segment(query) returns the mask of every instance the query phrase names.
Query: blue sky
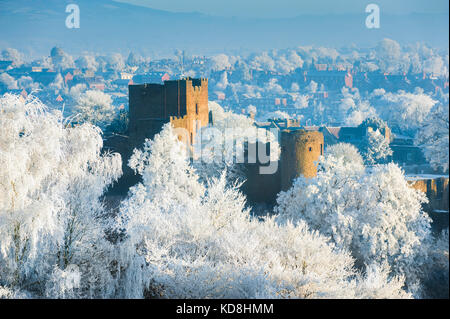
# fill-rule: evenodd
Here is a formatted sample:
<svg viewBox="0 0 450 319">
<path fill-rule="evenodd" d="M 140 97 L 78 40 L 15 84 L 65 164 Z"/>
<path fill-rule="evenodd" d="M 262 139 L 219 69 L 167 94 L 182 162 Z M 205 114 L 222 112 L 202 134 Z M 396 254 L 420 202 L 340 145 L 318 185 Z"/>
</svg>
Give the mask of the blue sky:
<svg viewBox="0 0 450 319">
<path fill-rule="evenodd" d="M 210 15 L 232 17 L 230 16 L 243 17 L 270 18 L 282 18 L 298 16 L 305 14 L 318 14 L 322 15 L 333 14 L 358 13 L 364 12 L 366 5 L 370 3 L 378 4 L 382 13 L 399 14 L 407 14 L 412 12 L 429 13 L 449 13 L 449 7 L 448 0 L 381 0 L 377 1 L 355 0 L 114 0 L 117 1 L 131 3 L 146 6 L 151 8 L 175 12 L 190 12 L 195 11 Z"/>
</svg>

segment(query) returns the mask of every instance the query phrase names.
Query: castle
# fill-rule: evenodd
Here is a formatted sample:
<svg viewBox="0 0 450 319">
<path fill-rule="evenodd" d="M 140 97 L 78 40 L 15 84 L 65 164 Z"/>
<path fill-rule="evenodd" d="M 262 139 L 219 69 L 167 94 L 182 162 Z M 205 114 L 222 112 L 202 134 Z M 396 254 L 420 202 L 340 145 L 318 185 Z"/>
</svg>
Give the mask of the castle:
<svg viewBox="0 0 450 319">
<path fill-rule="evenodd" d="M 123 175 L 119 183 L 119 192 L 124 193 L 139 180 L 127 165 L 128 159 L 131 155 L 134 148 L 139 148 L 146 138 L 152 138 L 161 131 L 162 126 L 167 123 L 171 123 L 174 128 L 182 128 L 187 134 L 178 137 L 189 145 L 194 144 L 196 131 L 201 127 L 207 126 L 211 122 L 208 106 L 208 79 L 198 79 L 186 78 L 179 80 L 165 81 L 164 84 L 149 84 L 129 85 L 129 115 L 128 136 L 113 136 L 105 141 L 105 147 L 122 155 L 123 161 Z M 289 127 L 281 131 L 280 141 L 281 151 L 280 159 L 276 163 L 277 170 L 272 174 L 260 174 L 260 167 L 267 165 L 246 160 L 244 165 L 247 179 L 242 188 L 250 201 L 273 203 L 279 191 L 288 189 L 291 185 L 294 178 L 300 175 L 307 177 L 313 177 L 317 174 L 316 162 L 323 153 L 324 147 L 324 138 L 321 132 L 308 131 L 299 127 Z M 257 143 L 257 147 L 266 147 L 266 154 L 270 151 L 270 144 Z"/>
<path fill-rule="evenodd" d="M 129 85 L 129 133 L 131 145 L 138 146 L 147 138 L 153 138 L 154 135 L 160 132 L 162 126 L 166 123 L 170 122 L 174 128 L 184 128 L 187 132 L 187 136 L 181 136 L 185 141 L 192 145 L 194 142 L 196 131 L 201 127 L 208 125 L 209 120 L 208 101 L 208 79 L 198 79 L 187 78 L 179 80 L 165 81 L 164 84 L 151 84 Z"/>
<path fill-rule="evenodd" d="M 129 123 L 127 135 L 114 135 L 106 139 L 104 143 L 105 148 L 121 154 L 123 161 L 123 175 L 113 189 L 109 190 L 108 196 L 125 196 L 130 186 L 134 185 L 141 179 L 127 165 L 134 148 L 140 148 L 146 137 L 152 139 L 161 129 L 164 124 L 171 123 L 175 129 L 180 128 L 185 134 L 178 137 L 191 147 L 195 140 L 195 135 L 198 129 L 212 123 L 212 117 L 208 108 L 208 79 L 186 79 L 167 81 L 162 84 L 151 84 L 129 85 Z M 249 154 L 251 150 L 270 159 L 270 143 L 257 142 L 256 145 L 246 142 L 243 166 L 246 180 L 240 188 L 246 195 L 248 201 L 253 204 L 258 203 L 275 204 L 278 192 L 290 189 L 295 178 L 301 175 L 308 178 L 317 176 L 317 161 L 324 152 L 325 146 L 343 141 L 355 143 L 372 128 L 370 123 L 353 128 L 335 128 L 303 127 L 298 120 L 273 120 L 268 123 L 255 123 L 256 127 L 268 129 L 278 129 L 281 152 L 279 159 L 274 162 L 270 161 L 263 163 L 253 155 Z M 433 226 L 437 231 L 448 226 L 448 216 L 439 212 L 448 211 L 448 178 L 429 178 L 417 177 L 408 181 L 411 186 L 425 192 L 430 202 L 425 208 L 434 220 Z M 276 170 L 268 174 L 261 173 L 261 169 L 275 164 Z M 391 138 L 390 130 L 386 127 L 381 133 L 387 140 Z"/>
<path fill-rule="evenodd" d="M 162 84 L 149 84 L 129 85 L 129 123 L 127 136 L 115 135 L 105 140 L 105 148 L 121 154 L 123 161 L 123 175 L 112 193 L 126 194 L 130 186 L 136 184 L 140 178 L 127 166 L 128 160 L 134 148 L 139 148 L 146 138 L 152 138 L 161 131 L 162 126 L 170 122 L 175 129 L 180 128 L 185 134 L 178 137 L 189 145 L 193 145 L 195 141 L 195 135 L 198 129 L 212 123 L 212 118 L 208 108 L 208 79 L 198 79 L 186 78 L 178 80 L 166 81 Z M 282 120 L 274 120 L 268 123 L 255 123 L 257 127 L 268 129 L 274 128 L 278 130 L 281 151 L 279 159 L 275 162 L 261 163 L 258 158 L 249 159 L 249 149 L 256 150 L 256 154 L 270 155 L 270 143 L 259 142 L 254 145 L 247 143 L 246 147 L 245 160 L 243 164 L 246 179 L 241 189 L 247 196 L 248 202 L 274 204 L 278 193 L 290 188 L 294 179 L 301 175 L 309 178 L 317 175 L 317 161 L 324 152 L 325 145 L 333 144 L 341 141 L 354 142 L 372 128 L 370 123 L 353 128 L 342 128 L 338 131 L 334 128 L 304 127 L 297 120 Z M 425 182 L 415 181 L 410 183 L 413 187 L 423 190 L 431 200 L 429 210 L 448 209 L 448 179 L 441 182 L 429 181 Z M 272 173 L 267 174 L 261 173 L 261 168 L 275 164 L 276 170 Z M 390 130 L 386 127 L 382 132 L 386 139 L 390 139 Z"/>
<path fill-rule="evenodd" d="M 186 130 L 188 136 L 178 136 L 188 145 L 194 145 L 196 131 L 201 127 L 208 125 L 209 121 L 208 98 L 208 79 L 199 79 L 186 78 L 181 80 L 165 81 L 163 85 L 159 84 L 129 85 L 129 133 L 131 145 L 138 146 L 147 138 L 152 138 L 156 134 L 160 132 L 161 128 L 165 123 L 170 122 L 174 128 L 182 128 Z M 273 203 L 279 191 L 289 189 L 294 179 L 299 176 L 312 177 L 316 176 L 317 170 L 316 162 L 323 153 L 324 147 L 324 138 L 322 133 L 306 130 L 299 127 L 290 126 L 281 131 L 280 145 L 282 154 L 276 164 L 277 170 L 272 174 L 260 174 L 260 167 L 268 164 L 263 165 L 257 161 L 253 163 L 246 158 L 245 163 L 246 181 L 242 188 L 250 201 Z M 256 147 L 265 147 L 267 155 L 270 151 L 270 144 L 257 143 Z"/>
</svg>

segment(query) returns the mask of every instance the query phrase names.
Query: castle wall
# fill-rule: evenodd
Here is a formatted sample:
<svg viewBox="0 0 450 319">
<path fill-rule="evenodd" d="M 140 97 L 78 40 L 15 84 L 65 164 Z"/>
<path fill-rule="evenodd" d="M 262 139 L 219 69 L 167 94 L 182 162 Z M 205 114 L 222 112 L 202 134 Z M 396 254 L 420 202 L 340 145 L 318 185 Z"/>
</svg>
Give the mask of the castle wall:
<svg viewBox="0 0 450 319">
<path fill-rule="evenodd" d="M 163 86 L 156 84 L 144 84 L 142 85 L 129 85 L 129 131 L 130 135 L 137 134 L 139 130 L 143 130 L 139 122 L 143 119 L 163 118 L 164 93 Z"/>
<path fill-rule="evenodd" d="M 187 114 L 186 104 L 187 96 L 187 85 L 186 81 L 178 80 L 164 82 L 165 98 L 165 112 L 164 116 L 167 117 L 174 116 L 181 117 Z"/>
<path fill-rule="evenodd" d="M 194 79 L 185 81 L 185 101 L 186 115 L 178 118 L 171 118 L 172 125 L 176 128 L 185 128 L 188 132 L 189 139 L 191 146 L 195 141 L 195 137 L 197 130 L 201 127 L 208 125 L 209 120 L 208 97 L 208 81 L 205 79 Z M 185 137 L 181 137 L 182 141 Z"/>
<path fill-rule="evenodd" d="M 259 203 L 263 202 L 273 204 L 276 202 L 276 197 L 280 190 L 280 173 L 279 160 L 276 164 L 277 169 L 274 174 L 261 174 L 260 169 L 261 167 L 270 165 L 270 163 L 261 164 L 256 157 L 256 163 L 250 163 L 247 150 L 255 147 L 256 154 L 259 154 L 259 148 L 265 148 L 264 152 L 268 157 L 270 154 L 270 143 L 263 143 L 259 142 L 254 146 L 246 145 L 245 162 L 243 168 L 246 176 L 246 180 L 242 186 L 242 191 L 247 195 L 247 200 L 251 203 Z"/>
<path fill-rule="evenodd" d="M 163 85 L 157 84 L 129 85 L 129 101 L 130 109 L 129 134 L 133 145 L 138 146 L 143 142 L 145 138 L 153 138 L 154 135 L 160 132 L 162 126 L 170 121 L 175 128 L 185 128 L 188 132 L 188 141 L 192 144 L 197 129 L 208 124 L 208 79 L 192 79 L 188 78 L 183 80 L 165 81 Z M 180 137 L 183 141 L 186 137 Z"/>
<path fill-rule="evenodd" d="M 436 210 L 449 211 L 449 178 L 439 177 L 441 178 L 433 178 L 421 179 L 408 182 L 413 188 L 421 191 L 426 194 L 429 201 L 429 203 L 425 205 L 425 210 L 430 211 Z"/>
<path fill-rule="evenodd" d="M 281 132 L 281 157 L 280 161 L 281 177 L 281 190 L 285 191 L 291 187 L 294 179 L 301 175 L 308 178 L 317 176 L 317 163 L 319 156 L 323 154 L 324 144 L 324 138 L 322 132 L 299 130 L 285 130 Z"/>
<path fill-rule="evenodd" d="M 408 182 L 412 187 L 425 193 L 429 201 L 423 208 L 428 213 L 432 220 L 432 230 L 437 234 L 449 227 L 449 178 L 439 177 L 441 178 L 435 178 L 421 179 Z"/>
<path fill-rule="evenodd" d="M 308 178 L 313 177 L 317 175 L 317 164 L 315 163 L 323 153 L 324 143 L 324 138 L 322 132 L 294 129 L 296 130 L 282 130 L 280 144 L 281 150 L 280 160 L 276 162 L 277 171 L 273 174 L 260 174 L 260 167 L 270 165 L 269 163 L 263 164 L 257 160 L 256 163 L 249 163 L 246 151 L 244 168 L 246 176 L 246 181 L 242 186 L 242 190 L 246 195 L 250 202 L 262 202 L 272 204 L 276 203 L 276 197 L 279 192 L 288 190 L 292 185 L 293 180 L 298 176 L 302 175 Z M 258 149 L 262 147 L 266 148 L 265 154 L 269 155 L 270 144 L 257 143 L 256 148 L 258 155 Z"/>
</svg>

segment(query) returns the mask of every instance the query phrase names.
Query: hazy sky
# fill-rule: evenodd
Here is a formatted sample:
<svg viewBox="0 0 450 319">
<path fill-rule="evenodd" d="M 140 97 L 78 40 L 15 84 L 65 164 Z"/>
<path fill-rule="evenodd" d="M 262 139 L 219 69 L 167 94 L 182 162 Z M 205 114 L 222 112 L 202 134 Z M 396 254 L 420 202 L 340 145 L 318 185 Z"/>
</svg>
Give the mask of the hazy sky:
<svg viewBox="0 0 450 319">
<path fill-rule="evenodd" d="M 381 13 L 404 14 L 413 12 L 430 13 L 449 13 L 449 7 L 448 0 L 380 0 L 376 1 L 358 0 L 116 0 L 114 1 L 126 2 L 146 6 L 151 8 L 175 12 L 190 12 L 194 11 L 217 16 L 225 16 L 271 18 L 292 17 L 304 14 L 331 14 L 354 13 L 363 13 L 367 4 L 372 3 L 379 4 Z"/>
</svg>

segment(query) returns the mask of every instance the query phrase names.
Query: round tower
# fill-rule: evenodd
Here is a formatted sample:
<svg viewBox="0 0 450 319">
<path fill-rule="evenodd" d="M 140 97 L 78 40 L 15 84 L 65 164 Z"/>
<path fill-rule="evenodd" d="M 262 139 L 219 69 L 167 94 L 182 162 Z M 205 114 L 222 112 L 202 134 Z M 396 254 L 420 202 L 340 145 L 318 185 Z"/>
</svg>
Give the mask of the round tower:
<svg viewBox="0 0 450 319">
<path fill-rule="evenodd" d="M 307 131 L 303 129 L 296 130 L 282 130 L 281 135 L 281 189 L 286 190 L 290 188 L 294 179 L 301 175 L 308 178 L 317 176 L 317 163 L 319 156 L 323 155 L 324 143 L 324 138 L 322 132 L 312 131 Z"/>
</svg>

